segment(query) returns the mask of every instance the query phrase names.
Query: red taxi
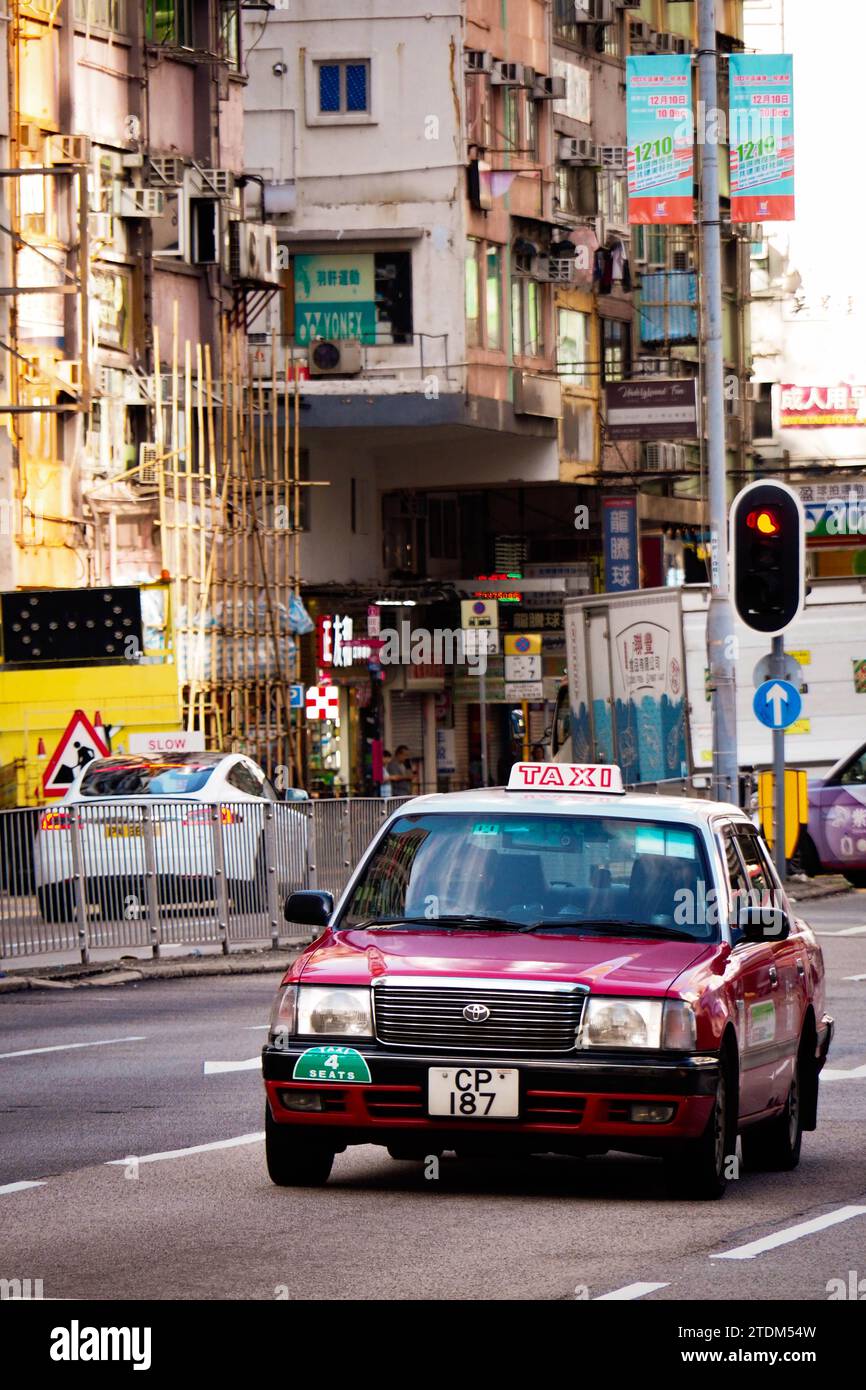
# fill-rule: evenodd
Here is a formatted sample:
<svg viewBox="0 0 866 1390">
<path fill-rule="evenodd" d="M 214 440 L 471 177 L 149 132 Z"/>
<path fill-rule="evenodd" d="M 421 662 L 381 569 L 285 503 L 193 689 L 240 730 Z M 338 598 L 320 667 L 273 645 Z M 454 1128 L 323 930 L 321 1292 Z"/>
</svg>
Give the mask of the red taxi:
<svg viewBox="0 0 866 1390">
<path fill-rule="evenodd" d="M 680 1193 L 718 1198 L 737 1169 L 736 1142 L 748 1169 L 792 1169 L 798 1162 L 803 1131 L 816 1128 L 819 1078 L 834 1028 L 825 1010 L 822 952 L 809 926 L 793 913 L 763 842 L 746 814 L 731 804 L 625 793 L 616 766 L 525 763 L 513 768 L 508 787 L 420 797 L 400 806 L 371 843 L 336 907 L 327 892 L 294 893 L 286 902 L 286 919 L 325 929 L 288 969 L 275 1000 L 264 1057 L 267 1171 L 279 1186 L 325 1183 L 336 1154 L 352 1144 L 379 1143 L 400 1160 L 444 1153 L 601 1154 L 613 1149 L 666 1159 Z"/>
</svg>

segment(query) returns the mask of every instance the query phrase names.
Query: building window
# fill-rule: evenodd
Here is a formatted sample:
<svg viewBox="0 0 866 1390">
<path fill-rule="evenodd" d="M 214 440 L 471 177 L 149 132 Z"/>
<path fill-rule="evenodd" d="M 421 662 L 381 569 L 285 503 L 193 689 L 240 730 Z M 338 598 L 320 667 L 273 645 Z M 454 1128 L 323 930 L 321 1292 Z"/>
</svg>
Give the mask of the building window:
<svg viewBox="0 0 866 1390">
<path fill-rule="evenodd" d="M 589 167 L 558 165 L 556 171 L 555 199 L 557 211 L 566 216 L 576 217 L 597 215 L 599 210 L 598 201 L 598 186 L 595 170 Z"/>
<path fill-rule="evenodd" d="M 540 357 L 544 353 L 543 330 L 543 309 L 542 286 L 538 281 L 524 277 L 514 277 L 512 281 L 511 306 L 512 316 L 512 349 L 515 357 Z"/>
<path fill-rule="evenodd" d="M 519 100 L 521 93 L 520 89 L 512 87 L 503 87 L 502 92 L 502 147 L 505 152 L 517 152 L 520 147 L 520 111 Z"/>
<path fill-rule="evenodd" d="M 486 150 L 492 143 L 491 133 L 490 86 L 483 76 L 475 75 L 466 77 L 466 128 L 467 142 Z"/>
<path fill-rule="evenodd" d="M 485 282 L 486 286 L 485 306 L 486 314 L 486 347 L 494 349 L 501 349 L 503 345 L 502 336 L 502 255 L 500 246 L 487 245 L 485 258 L 486 268 Z"/>
<path fill-rule="evenodd" d="M 579 32 L 576 20 L 576 9 L 574 0 L 554 0 L 554 14 L 553 19 L 554 37 L 576 43 L 579 39 Z"/>
<path fill-rule="evenodd" d="M 430 560 L 455 560 L 459 559 L 458 546 L 458 511 L 457 498 L 453 496 L 439 496 L 433 494 L 428 497 L 428 552 Z"/>
<path fill-rule="evenodd" d="M 599 210 L 606 224 L 624 228 L 628 228 L 627 201 L 627 183 L 625 177 L 606 171 L 598 172 L 598 194 Z"/>
<path fill-rule="evenodd" d="M 539 157 L 538 150 L 538 105 L 534 99 L 531 92 L 525 91 L 524 114 L 523 153 L 529 159 L 537 161 Z"/>
<path fill-rule="evenodd" d="M 557 368 L 560 379 L 564 384 L 586 387 L 590 384 L 589 369 L 590 316 L 580 311 L 560 308 L 557 312 Z"/>
<path fill-rule="evenodd" d="M 126 0 L 74 0 L 74 20 L 87 28 L 98 28 L 125 35 L 127 31 Z"/>
<path fill-rule="evenodd" d="M 603 36 L 604 54 L 620 59 L 623 55 L 623 16 L 617 13 L 612 22 L 604 27 Z"/>
<path fill-rule="evenodd" d="M 753 406 L 753 424 L 752 435 L 755 440 L 773 439 L 772 384 L 769 382 L 760 382 L 759 387 L 759 397 Z"/>
<path fill-rule="evenodd" d="M 219 14 L 220 32 L 220 55 L 225 61 L 229 69 L 234 72 L 241 72 L 241 31 L 240 0 L 220 0 Z"/>
<path fill-rule="evenodd" d="M 148 41 L 171 47 L 194 48 L 192 0 L 146 0 L 145 32 Z"/>
<path fill-rule="evenodd" d="M 603 318 L 602 323 L 602 382 L 618 382 L 629 376 L 631 368 L 631 344 L 630 325 L 620 320 Z"/>
<path fill-rule="evenodd" d="M 370 66 L 368 61 L 317 62 L 319 114 L 343 114 L 370 113 L 369 86 Z"/>
<path fill-rule="evenodd" d="M 465 272 L 465 293 L 468 346 L 478 346 L 481 342 L 482 325 L 481 316 L 481 272 L 480 268 L 482 247 L 480 241 L 469 238 L 466 249 Z"/>
</svg>

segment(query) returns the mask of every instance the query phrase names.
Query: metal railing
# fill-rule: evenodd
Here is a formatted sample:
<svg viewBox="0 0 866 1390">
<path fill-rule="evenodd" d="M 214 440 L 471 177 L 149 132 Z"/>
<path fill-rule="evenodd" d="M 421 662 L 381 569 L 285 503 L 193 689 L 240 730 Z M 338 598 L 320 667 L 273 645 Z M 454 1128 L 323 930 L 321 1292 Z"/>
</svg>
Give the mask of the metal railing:
<svg viewBox="0 0 866 1390">
<path fill-rule="evenodd" d="M 359 798 L 286 803 L 228 802 L 212 805 L 190 800 L 60 802 L 53 806 L 0 811 L 0 956 L 3 960 L 77 950 L 86 964 L 94 949 L 148 948 L 158 957 L 163 946 L 217 944 L 225 954 L 234 946 L 310 939 L 310 930 L 286 923 L 282 910 L 288 893 L 305 888 L 322 888 L 338 896 L 374 834 L 392 811 L 409 798 Z"/>
</svg>

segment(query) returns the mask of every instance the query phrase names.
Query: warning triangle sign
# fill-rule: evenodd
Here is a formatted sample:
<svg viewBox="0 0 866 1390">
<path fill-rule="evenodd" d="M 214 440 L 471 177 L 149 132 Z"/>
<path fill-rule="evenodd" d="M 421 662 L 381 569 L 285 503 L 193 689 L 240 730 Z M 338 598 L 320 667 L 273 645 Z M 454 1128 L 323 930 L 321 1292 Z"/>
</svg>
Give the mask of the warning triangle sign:
<svg viewBox="0 0 866 1390">
<path fill-rule="evenodd" d="M 97 757 L 109 756 L 109 749 L 101 735 L 97 732 L 84 712 L 79 709 L 74 712 L 43 774 L 43 794 L 47 797 L 62 797 L 72 784 L 78 770 Z"/>
</svg>

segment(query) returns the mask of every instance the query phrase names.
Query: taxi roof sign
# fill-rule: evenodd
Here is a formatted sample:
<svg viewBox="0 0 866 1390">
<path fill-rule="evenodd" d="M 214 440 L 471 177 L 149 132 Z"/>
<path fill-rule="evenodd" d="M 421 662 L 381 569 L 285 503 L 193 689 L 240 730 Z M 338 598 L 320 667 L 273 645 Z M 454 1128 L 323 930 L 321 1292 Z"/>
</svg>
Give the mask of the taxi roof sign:
<svg viewBox="0 0 866 1390">
<path fill-rule="evenodd" d="M 507 786 L 508 790 L 526 790 L 573 792 L 604 794 L 624 794 L 621 770 L 617 765 L 522 762 L 513 765 Z"/>
</svg>

